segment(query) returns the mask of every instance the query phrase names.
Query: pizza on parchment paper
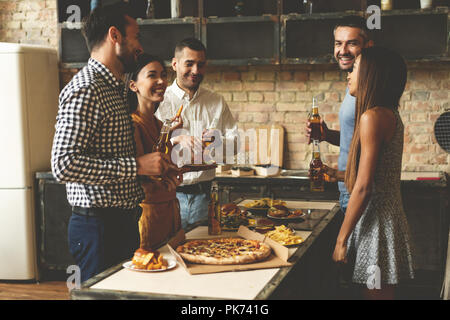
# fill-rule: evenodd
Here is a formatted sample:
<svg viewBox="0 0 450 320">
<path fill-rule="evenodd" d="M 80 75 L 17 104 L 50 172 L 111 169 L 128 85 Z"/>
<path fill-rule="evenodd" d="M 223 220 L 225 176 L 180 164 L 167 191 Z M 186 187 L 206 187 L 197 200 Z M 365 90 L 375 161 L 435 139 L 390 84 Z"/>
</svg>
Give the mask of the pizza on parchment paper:
<svg viewBox="0 0 450 320">
<path fill-rule="evenodd" d="M 220 265 L 241 264 L 253 263 L 266 259 L 271 253 L 271 248 L 266 244 L 260 241 L 254 240 L 249 240 L 238 238 L 217 238 L 219 239 L 197 240 L 189 241 L 182 245 L 178 246 L 176 250 L 181 256 L 185 260 L 192 263 Z"/>
</svg>

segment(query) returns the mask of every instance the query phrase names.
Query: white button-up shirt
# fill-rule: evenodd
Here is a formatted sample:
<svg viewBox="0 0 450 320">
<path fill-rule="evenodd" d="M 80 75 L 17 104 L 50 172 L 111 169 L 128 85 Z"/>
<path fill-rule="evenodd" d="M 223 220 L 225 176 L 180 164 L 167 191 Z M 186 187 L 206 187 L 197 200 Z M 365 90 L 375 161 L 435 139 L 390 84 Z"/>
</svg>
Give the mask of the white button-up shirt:
<svg viewBox="0 0 450 320">
<path fill-rule="evenodd" d="M 223 138 L 223 144 L 228 145 L 226 141 L 236 141 L 238 136 L 238 131 L 237 124 L 233 117 L 225 100 L 221 95 L 204 88 L 200 87 L 190 100 L 189 95 L 177 85 L 175 80 L 167 89 L 165 93 L 164 99 L 159 106 L 155 114 L 157 118 L 161 120 L 173 118 L 182 104 L 183 108 L 181 115 L 183 122 L 183 129 L 186 130 L 186 134 L 192 136 L 200 137 L 203 130 L 212 128 L 220 130 Z M 197 172 L 188 172 L 183 175 L 183 185 L 193 184 L 204 181 L 211 181 L 215 176 L 215 170 L 208 170 Z"/>
</svg>

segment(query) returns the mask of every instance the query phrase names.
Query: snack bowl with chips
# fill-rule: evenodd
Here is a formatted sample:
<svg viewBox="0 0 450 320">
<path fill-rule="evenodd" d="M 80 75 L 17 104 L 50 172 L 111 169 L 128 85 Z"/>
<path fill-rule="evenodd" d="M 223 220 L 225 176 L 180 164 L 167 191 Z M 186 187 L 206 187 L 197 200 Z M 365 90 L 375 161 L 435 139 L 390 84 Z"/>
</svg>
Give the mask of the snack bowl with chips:
<svg viewBox="0 0 450 320">
<path fill-rule="evenodd" d="M 288 228 L 284 225 L 279 225 L 281 226 L 276 226 L 274 230 L 266 232 L 265 234 L 266 236 L 282 245 L 287 246 L 291 246 L 301 244 L 304 240 L 302 237 L 295 235 L 295 231 L 291 230 L 293 229 Z"/>
</svg>

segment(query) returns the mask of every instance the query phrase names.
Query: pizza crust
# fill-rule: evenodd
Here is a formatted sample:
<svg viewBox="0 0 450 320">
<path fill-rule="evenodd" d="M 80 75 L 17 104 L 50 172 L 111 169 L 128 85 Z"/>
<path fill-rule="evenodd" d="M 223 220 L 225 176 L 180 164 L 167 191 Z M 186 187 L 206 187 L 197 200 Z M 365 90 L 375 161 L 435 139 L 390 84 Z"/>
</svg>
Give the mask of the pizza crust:
<svg viewBox="0 0 450 320">
<path fill-rule="evenodd" d="M 217 265 L 246 264 L 261 261 L 267 258 L 271 253 L 271 247 L 260 241 L 235 238 L 217 238 L 219 239 L 197 240 L 189 241 L 182 245 L 178 246 L 176 250 L 184 260 L 192 263 Z"/>
</svg>

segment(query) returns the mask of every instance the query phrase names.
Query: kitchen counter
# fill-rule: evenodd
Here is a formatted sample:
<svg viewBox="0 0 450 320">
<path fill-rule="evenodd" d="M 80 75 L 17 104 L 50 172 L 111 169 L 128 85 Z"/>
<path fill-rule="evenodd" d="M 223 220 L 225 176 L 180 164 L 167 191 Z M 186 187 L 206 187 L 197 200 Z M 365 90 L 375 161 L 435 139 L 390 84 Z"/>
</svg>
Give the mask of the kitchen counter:
<svg viewBox="0 0 450 320">
<path fill-rule="evenodd" d="M 254 179 L 254 181 L 258 181 L 262 179 L 277 181 L 280 180 L 290 181 L 295 180 L 309 180 L 307 170 L 282 170 L 280 174 L 276 176 L 270 176 L 268 177 L 255 175 L 249 176 L 239 176 L 241 177 L 234 176 L 230 173 L 220 173 L 216 174 L 216 178 L 220 178 L 221 180 L 230 179 L 236 179 L 245 181 Z M 401 172 L 401 178 L 402 182 L 408 182 L 415 181 L 422 184 L 432 185 L 443 186 L 447 184 L 447 177 L 446 173 L 442 172 Z"/>
<path fill-rule="evenodd" d="M 311 192 L 307 170 L 282 170 L 280 175 L 276 176 L 268 177 L 254 175 L 252 176 L 234 176 L 230 173 L 223 173 L 217 174 L 215 179 L 218 183 L 219 187 L 226 202 L 231 202 L 236 200 L 240 194 L 250 195 L 259 197 L 282 198 L 299 198 L 324 201 L 327 200 L 339 200 L 339 192 L 337 182 L 325 182 L 325 188 L 324 192 Z M 447 188 L 447 174 L 443 172 L 402 172 L 401 177 L 401 183 L 402 191 L 417 188 Z"/>
<path fill-rule="evenodd" d="M 123 268 L 121 264 L 111 268 L 83 283 L 81 288 L 72 290 L 71 299 L 239 299 L 243 300 L 264 299 L 292 299 L 322 297 L 333 291 L 330 287 L 325 288 L 320 285 L 320 281 L 324 276 L 333 274 L 328 268 L 332 267 L 330 247 L 330 239 L 336 236 L 337 228 L 339 224 L 339 206 L 334 202 L 322 202 L 298 201 L 297 207 L 316 209 L 329 209 L 328 213 L 315 227 L 312 231 L 300 231 L 305 241 L 297 247 L 290 249 L 290 257 L 288 261 L 293 265 L 288 267 L 192 275 L 179 265 L 174 269 L 162 272 L 153 272 L 149 273 L 133 271 Z M 208 238 L 206 226 L 196 225 L 186 233 L 186 238 Z M 158 250 L 165 255 L 171 255 L 166 244 Z M 327 286 L 333 285 L 333 281 L 327 281 Z M 234 235 L 228 232 L 222 236 Z"/>
<path fill-rule="evenodd" d="M 402 172 L 401 189 L 404 209 L 409 223 L 415 253 L 417 272 L 417 277 L 411 284 L 411 291 L 416 291 L 424 292 L 424 296 L 433 296 L 438 298 L 443 280 L 447 250 L 450 216 L 449 204 L 450 196 L 450 188 L 448 184 L 448 174 L 441 172 Z M 67 248 L 67 224 L 72 211 L 66 199 L 66 192 L 64 184 L 56 182 L 51 172 L 37 172 L 36 177 L 37 183 L 36 198 L 39 199 L 36 214 L 38 233 L 39 267 L 44 273 L 60 270 L 65 273 L 67 266 L 74 264 Z M 337 201 L 339 194 L 336 183 L 326 183 L 326 192 L 312 193 L 309 189 L 309 182 L 306 175 L 306 171 L 296 170 L 285 170 L 277 177 L 233 177 L 229 175 L 220 174 L 214 179 L 218 182 L 223 204 L 227 201 L 238 201 L 243 198 L 250 198 L 273 197 L 279 199 L 304 199 L 308 201 Z M 314 295 L 320 297 L 320 292 L 310 293 L 306 296 Z M 322 232 L 323 243 L 325 247 L 325 237 Z M 314 249 L 307 252 L 312 253 L 319 251 Z M 329 243 L 336 239 L 328 239 Z M 309 258 L 302 261 L 310 261 Z"/>
<path fill-rule="evenodd" d="M 278 181 L 283 180 L 286 182 L 300 180 L 304 181 L 308 180 L 308 174 L 307 170 L 282 170 L 280 175 L 271 177 L 257 176 L 256 175 L 239 177 L 232 176 L 231 173 L 224 173 L 216 174 L 216 179 L 225 180 L 259 181 L 263 180 L 272 181 Z M 419 184 L 425 184 L 429 186 L 446 186 L 448 178 L 446 172 L 402 172 L 401 177 L 402 183 L 407 182 L 411 182 L 413 181 Z M 51 172 L 36 172 L 36 179 L 46 179 L 55 180 Z"/>
</svg>

